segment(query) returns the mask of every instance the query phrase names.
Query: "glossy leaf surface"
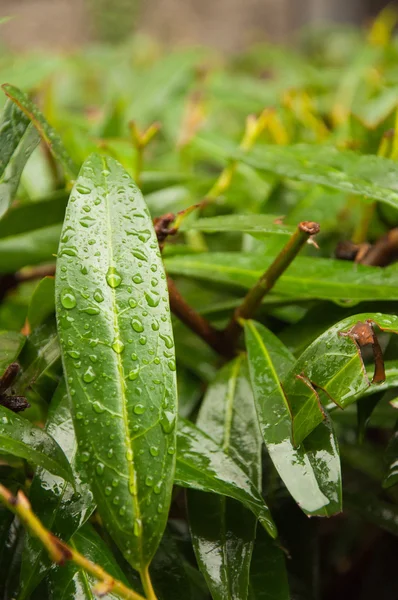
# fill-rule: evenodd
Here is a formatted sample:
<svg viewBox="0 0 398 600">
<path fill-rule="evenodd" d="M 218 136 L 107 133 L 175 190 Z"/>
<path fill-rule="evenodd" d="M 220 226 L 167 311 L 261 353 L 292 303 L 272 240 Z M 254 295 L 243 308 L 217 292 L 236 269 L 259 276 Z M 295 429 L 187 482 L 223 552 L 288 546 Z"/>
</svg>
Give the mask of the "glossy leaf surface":
<svg viewBox="0 0 398 600">
<path fill-rule="evenodd" d="M 201 492 L 190 490 L 187 495 L 190 525 L 194 548 L 198 563 L 214 599 L 222 600 L 227 599 L 242 600 L 247 599 L 250 564 L 256 530 L 256 520 L 250 511 L 239 503 L 231 499 Z M 204 431 L 230 456 L 238 463 L 257 488 L 261 489 L 261 454 L 262 440 L 258 425 L 247 369 L 246 361 L 242 356 L 222 368 L 207 392 L 196 423 Z"/>
<path fill-rule="evenodd" d="M 268 330 L 260 324 L 253 321 L 245 321 L 245 335 L 252 386 L 260 425 L 268 452 L 280 476 L 291 494 L 303 511 L 310 515 L 330 516 L 341 511 L 341 477 L 338 445 L 330 422 L 321 423 L 299 448 L 294 448 L 291 441 L 291 432 L 292 424 L 288 399 L 281 381 L 295 363 L 295 359 L 284 345 Z"/>
<path fill-rule="evenodd" d="M 94 586 L 99 582 L 74 563 L 68 562 L 66 565 L 57 567 L 51 571 L 48 580 L 48 592 L 50 600 L 94 600 L 98 597 L 93 591 Z M 74 548 L 88 559 L 99 565 L 112 576 L 129 586 L 127 580 L 106 544 L 90 525 L 86 523 L 74 536 L 70 543 Z M 118 600 L 119 596 L 111 593 L 100 596 L 106 600 Z"/>
<path fill-rule="evenodd" d="M 0 126 L 1 131 L 0 140 L 0 218 L 7 211 L 17 191 L 21 175 L 26 163 L 33 151 L 39 143 L 40 139 L 37 133 L 21 110 L 14 104 L 10 100 L 5 105 Z"/>
<path fill-rule="evenodd" d="M 57 132 L 51 126 L 37 107 L 23 91 L 12 85 L 3 83 L 2 88 L 5 93 L 27 117 L 32 123 L 43 139 L 48 145 L 55 157 L 62 165 L 68 177 L 73 180 L 77 177 L 78 172 L 78 168 L 73 162 L 65 148 L 63 143 Z"/>
<path fill-rule="evenodd" d="M 249 600 L 291 600 L 285 558 L 283 551 L 274 540 L 267 536 L 263 530 L 258 528 L 251 564 L 249 595 Z"/>
<path fill-rule="evenodd" d="M 313 342 L 302 354 L 283 381 L 283 386 L 288 399 L 293 421 L 293 441 L 298 446 L 314 428 L 323 421 L 324 415 L 320 404 L 318 390 L 322 390 L 331 402 L 343 409 L 353 402 L 371 385 L 367 376 L 359 347 L 351 336 L 346 334 L 358 323 L 364 323 L 369 320 L 376 324 L 382 331 L 398 333 L 398 317 L 379 314 L 365 313 L 350 317 L 341 321 L 326 331 Z"/>
<path fill-rule="evenodd" d="M 48 433 L 33 425 L 26 419 L 16 414 L 4 407 L 0 406 L 0 452 L 9 453 L 24 459 L 33 465 L 40 466 L 52 473 L 57 475 L 68 481 L 73 481 L 71 469 L 67 459 L 59 446 Z"/>
<path fill-rule="evenodd" d="M 235 499 L 251 510 L 272 537 L 276 537 L 277 531 L 268 508 L 264 502 L 260 493 L 238 463 L 229 456 L 204 432 L 190 422 L 180 418 L 179 422 L 177 458 L 175 480 L 175 484 L 201 491 L 210 492 Z"/>
<path fill-rule="evenodd" d="M 298 298 L 312 298 L 332 300 L 350 299 L 351 300 L 398 299 L 398 272 L 390 267 L 382 269 L 357 265 L 344 261 L 330 259 L 298 257 L 276 283 L 274 289 L 275 293 Z M 275 259 L 275 255 L 220 252 L 221 253 L 203 253 L 195 255 L 178 256 L 166 259 L 165 264 L 169 273 L 247 288 L 252 287 Z"/>
<path fill-rule="evenodd" d="M 62 380 L 52 400 L 46 426 L 46 430 L 59 445 L 64 452 L 72 468 L 75 488 L 65 481 L 41 468 L 37 469 L 29 491 L 29 498 L 33 511 L 46 528 L 66 542 L 82 525 L 89 518 L 95 507 L 92 495 L 87 485 L 83 483 L 78 469 L 77 454 L 77 444 L 65 384 Z M 42 544 L 36 537 L 26 534 L 21 571 L 21 587 L 18 600 L 29 597 L 33 590 L 48 571 L 51 565 L 48 555 Z"/>
<path fill-rule="evenodd" d="M 61 229 L 61 225 L 58 224 L 20 234 L 20 235 L 11 236 L 0 239 L 0 271 L 4 273 L 12 273 L 26 266 L 34 265 L 42 263 L 52 263 L 58 246 Z"/>
<path fill-rule="evenodd" d="M 93 155 L 84 164 L 68 205 L 57 261 L 56 302 L 58 325 L 62 346 L 63 361 L 81 458 L 85 463 L 94 496 L 103 521 L 127 560 L 138 570 L 144 569 L 153 556 L 165 526 L 170 501 L 175 461 L 176 437 L 175 425 L 177 410 L 174 345 L 169 312 L 167 287 L 157 241 L 149 214 L 138 188 L 120 165 L 112 159 Z"/>
</svg>

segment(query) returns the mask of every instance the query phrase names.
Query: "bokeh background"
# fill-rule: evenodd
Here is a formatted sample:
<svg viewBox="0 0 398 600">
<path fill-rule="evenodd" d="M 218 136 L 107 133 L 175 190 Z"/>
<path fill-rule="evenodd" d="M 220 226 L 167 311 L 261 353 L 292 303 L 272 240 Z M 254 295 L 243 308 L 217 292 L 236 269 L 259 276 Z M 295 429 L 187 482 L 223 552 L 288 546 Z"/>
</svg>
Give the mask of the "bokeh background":
<svg viewBox="0 0 398 600">
<path fill-rule="evenodd" d="M 384 0 L 0 0 L 0 17 L 13 16 L 10 21 L 2 25 L 0 34 L 2 42 L 14 49 L 44 48 L 69 49 L 95 39 L 117 42 L 128 36 L 135 30 L 152 34 L 162 41 L 173 44 L 196 43 L 208 44 L 228 52 L 238 50 L 250 43 L 265 38 L 275 41 L 287 38 L 300 28 L 320 21 L 365 22 L 389 3 Z"/>
</svg>

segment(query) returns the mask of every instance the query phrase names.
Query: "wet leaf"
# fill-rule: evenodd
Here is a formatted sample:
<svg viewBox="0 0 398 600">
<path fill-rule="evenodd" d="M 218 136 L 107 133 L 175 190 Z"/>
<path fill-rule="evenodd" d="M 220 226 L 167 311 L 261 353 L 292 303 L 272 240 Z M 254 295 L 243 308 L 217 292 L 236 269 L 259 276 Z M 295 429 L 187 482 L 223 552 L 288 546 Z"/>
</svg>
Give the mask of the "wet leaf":
<svg viewBox="0 0 398 600">
<path fill-rule="evenodd" d="M 64 368 L 81 459 L 85 464 L 99 512 L 106 527 L 128 561 L 139 571 L 145 570 L 157 548 L 167 520 L 174 472 L 176 441 L 175 425 L 177 410 L 174 345 L 169 312 L 167 287 L 158 245 L 149 214 L 138 188 L 120 165 L 112 159 L 93 155 L 85 162 L 75 186 L 68 206 L 58 254 L 56 284 L 56 305 Z"/>
<path fill-rule="evenodd" d="M 398 299 L 398 273 L 392 266 L 384 269 L 353 264 L 348 262 L 331 259 L 298 257 L 276 283 L 274 289 L 275 293 L 297 298 L 312 298 L 332 300 L 355 300 Z M 251 288 L 275 259 L 275 254 L 270 255 L 229 252 L 205 253 L 167 258 L 165 262 L 168 273 L 246 288 Z"/>
<path fill-rule="evenodd" d="M 72 485 L 39 467 L 36 472 L 29 490 L 29 498 L 33 511 L 46 528 L 66 542 L 83 524 L 90 516 L 95 507 L 92 495 L 87 485 L 83 483 L 78 469 L 77 454 L 77 445 L 65 384 L 62 380 L 52 400 L 45 431 L 60 445 L 72 468 L 75 490 Z M 28 597 L 50 569 L 51 565 L 47 552 L 39 540 L 27 533 L 23 553 L 20 581 L 21 585 L 18 600 L 22 600 Z"/>
<path fill-rule="evenodd" d="M 247 599 L 251 557 L 256 533 L 256 520 L 251 512 L 234 500 L 189 489 L 187 496 L 190 527 L 195 552 L 199 566 L 207 582 L 214 600 L 234 599 L 241 600 Z M 262 440 L 258 425 L 248 374 L 246 360 L 241 356 L 223 368 L 208 389 L 196 423 L 204 431 L 222 448 L 225 453 L 235 460 L 257 488 L 261 488 L 261 454 Z"/>
<path fill-rule="evenodd" d="M 260 324 L 253 321 L 246 321 L 244 329 L 247 348 L 250 373 L 258 418 L 268 453 L 285 485 L 302 510 L 310 515 L 330 516 L 341 511 L 341 473 L 337 441 L 330 420 L 320 424 L 298 449 L 293 447 L 291 440 L 292 422 L 290 412 L 289 399 L 281 382 L 295 363 L 295 359 L 284 345 L 268 330 Z"/>
<path fill-rule="evenodd" d="M 306 437 L 324 418 L 324 414 L 319 398 L 319 391 L 323 392 L 331 402 L 343 409 L 353 402 L 371 385 L 365 370 L 359 346 L 352 333 L 352 328 L 358 324 L 370 321 L 384 331 L 398 333 L 398 317 L 379 314 L 365 313 L 347 318 L 333 326 L 316 339 L 300 357 L 283 381 L 283 386 L 288 399 L 293 421 L 293 438 L 295 445 L 299 445 Z"/>
<path fill-rule="evenodd" d="M 48 580 L 48 591 L 50 600 L 89 600 L 93 600 L 97 597 L 92 590 L 99 581 L 88 574 L 80 567 L 69 561 L 66 565 L 54 568 L 50 573 Z M 88 559 L 99 565 L 113 577 L 121 581 L 129 587 L 129 583 L 114 558 L 107 545 L 89 524 L 85 524 L 72 538 L 70 545 Z M 118 600 L 119 596 L 111 592 L 101 596 L 106 600 Z"/>
<path fill-rule="evenodd" d="M 0 218 L 5 214 L 14 198 L 18 188 L 21 175 L 27 161 L 32 153 L 39 143 L 40 139 L 36 131 L 21 110 L 12 101 L 7 101 L 4 109 L 0 126 Z"/>
<path fill-rule="evenodd" d="M 9 453 L 24 459 L 36 466 L 40 466 L 67 481 L 73 481 L 72 471 L 68 461 L 63 452 L 59 446 L 48 433 L 33 425 L 26 419 L 12 412 L 4 407 L 0 406 L 0 451 L 4 453 Z"/>
<path fill-rule="evenodd" d="M 77 178 L 78 168 L 73 162 L 65 148 L 60 137 L 47 121 L 44 116 L 36 106 L 23 91 L 12 85 L 3 83 L 2 87 L 4 92 L 11 100 L 26 116 L 29 119 L 43 139 L 48 145 L 54 156 L 62 165 L 68 178 L 73 180 Z"/>
<path fill-rule="evenodd" d="M 236 462 L 224 452 L 220 446 L 216 443 L 204 432 L 190 422 L 180 418 L 178 436 L 178 449 L 175 479 L 175 484 L 192 489 L 207 492 L 211 492 L 232 498 L 239 501 L 257 517 L 262 525 L 272 537 L 276 537 L 277 532 L 268 508 L 263 499 L 260 492 L 241 468 L 240 464 Z"/>
<path fill-rule="evenodd" d="M 32 329 L 40 325 L 47 320 L 48 317 L 55 312 L 55 282 L 54 277 L 44 277 L 38 284 L 32 296 L 28 310 L 28 314 L 27 316 L 29 324 Z"/>
<path fill-rule="evenodd" d="M 252 559 L 250 574 L 249 600 L 289 600 L 291 598 L 288 581 L 284 554 L 282 550 L 275 541 L 265 534 L 263 530 L 258 528 Z"/>
</svg>

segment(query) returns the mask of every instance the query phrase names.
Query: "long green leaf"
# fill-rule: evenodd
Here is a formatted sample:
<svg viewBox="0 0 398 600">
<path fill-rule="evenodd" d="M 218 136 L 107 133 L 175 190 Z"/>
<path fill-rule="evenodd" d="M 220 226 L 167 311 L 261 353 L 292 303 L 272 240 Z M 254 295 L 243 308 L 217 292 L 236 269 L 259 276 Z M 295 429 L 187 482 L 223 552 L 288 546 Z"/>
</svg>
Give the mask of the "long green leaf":
<svg viewBox="0 0 398 600">
<path fill-rule="evenodd" d="M 11 100 L 28 118 L 37 130 L 40 135 L 47 144 L 53 153 L 56 159 L 60 161 L 68 177 L 73 180 L 77 178 L 78 169 L 67 152 L 60 137 L 50 125 L 37 107 L 29 98 L 26 94 L 16 87 L 10 84 L 3 84 L 2 87 L 4 92 Z"/>
<path fill-rule="evenodd" d="M 30 327 L 34 328 L 40 325 L 48 319 L 55 311 L 55 282 L 54 277 L 47 276 L 42 279 L 36 287 L 32 295 L 31 301 L 28 310 L 28 314 L 27 316 Z"/>
<path fill-rule="evenodd" d="M 384 269 L 353 264 L 348 262 L 330 259 L 298 257 L 277 282 L 274 288 L 275 293 L 298 298 L 312 298 L 332 300 L 350 299 L 351 300 L 398 299 L 398 272 L 392 267 Z M 178 256 L 166 259 L 165 264 L 169 273 L 247 288 L 252 287 L 274 260 L 275 255 L 269 255 L 228 252 Z"/>
<path fill-rule="evenodd" d="M 12 273 L 24 267 L 44 263 L 50 263 L 54 261 L 54 255 L 56 252 L 61 231 L 61 225 L 57 224 L 51 226 L 0 239 L 0 272 L 5 273 Z"/>
<path fill-rule="evenodd" d="M 72 468 L 76 490 L 71 485 L 41 468 L 37 469 L 29 491 L 29 498 L 34 512 L 47 529 L 65 541 L 69 539 L 82 525 L 89 518 L 95 507 L 92 495 L 87 485 L 82 483 L 77 462 L 77 445 L 65 384 L 62 380 L 52 400 L 46 426 L 46 430 L 59 445 L 64 452 Z M 34 589 L 52 566 L 47 554 L 42 544 L 36 537 L 26 534 L 24 549 L 22 559 L 19 600 L 28 598 Z"/>
<path fill-rule="evenodd" d="M 258 529 L 252 558 L 250 576 L 249 600 L 291 600 L 284 554 L 282 549 L 278 547 L 276 542 L 266 535 L 262 529 Z"/>
<path fill-rule="evenodd" d="M 256 532 L 256 521 L 251 512 L 236 501 L 211 494 L 190 490 L 187 495 L 190 525 L 194 548 L 198 563 L 211 591 L 214 600 L 243 600 L 247 599 L 251 558 Z M 257 488 L 261 489 L 261 453 L 262 439 L 259 429 L 245 360 L 240 356 L 221 370 L 208 390 L 197 420 L 197 425 L 222 447 L 225 453 L 235 459 Z"/>
<path fill-rule="evenodd" d="M 295 445 L 299 445 L 324 418 L 324 414 L 319 399 L 319 391 L 323 391 L 331 402 L 343 409 L 359 398 L 361 394 L 371 385 L 367 376 L 359 348 L 352 337 L 345 335 L 359 322 L 363 323 L 368 320 L 373 321 L 382 331 L 398 333 L 398 317 L 379 314 L 365 313 L 349 317 L 341 321 L 326 331 L 311 344 L 301 355 L 283 381 L 283 386 L 289 402 L 293 423 L 293 438 Z"/>
<path fill-rule="evenodd" d="M 62 223 L 68 198 L 63 192 L 62 195 L 56 195 L 52 198 L 27 204 L 20 204 L 12 207 L 0 221 L 0 239 L 9 238 Z"/>
<path fill-rule="evenodd" d="M 277 337 L 260 324 L 253 321 L 245 321 L 245 334 L 251 379 L 258 417 L 264 440 L 271 458 L 279 474 L 289 491 L 303 511 L 310 515 L 330 516 L 341 511 L 341 483 L 340 462 L 336 438 L 330 423 L 321 423 L 313 433 L 300 448 L 294 448 L 291 441 L 291 430 L 292 424 L 289 405 L 281 381 L 295 363 L 295 359 Z"/>
<path fill-rule="evenodd" d="M 185 222 L 180 230 L 197 230 L 209 233 L 222 232 L 236 232 L 249 233 L 258 237 L 264 237 L 271 234 L 289 236 L 294 232 L 294 227 L 278 223 L 278 215 L 253 214 L 249 215 L 235 214 L 237 215 L 226 215 L 199 219 L 195 221 Z"/>
<path fill-rule="evenodd" d="M 175 464 L 177 397 L 176 390 L 174 345 L 169 312 L 167 286 L 157 241 L 148 211 L 139 191 L 121 165 L 112 159 L 93 155 L 85 162 L 75 186 L 68 206 L 58 255 L 56 285 L 56 307 L 64 367 L 81 458 L 85 462 L 98 509 L 107 528 L 128 561 L 139 571 L 145 569 L 155 552 L 166 523 L 171 494 Z"/>
<path fill-rule="evenodd" d="M 184 487 L 201 491 L 210 492 L 235 499 L 251 510 L 272 537 L 276 537 L 277 531 L 269 511 L 259 491 L 242 469 L 240 465 L 225 453 L 222 448 L 200 429 L 188 421 L 180 418 L 178 436 L 178 450 L 175 479 L 175 483 Z"/>
<path fill-rule="evenodd" d="M 98 581 L 77 565 L 70 562 L 63 566 L 59 566 L 52 570 L 48 579 L 48 586 L 49 600 L 94 600 L 98 597 L 93 590 Z M 105 542 L 102 539 L 89 524 L 85 524 L 74 536 L 70 543 L 72 547 L 85 556 L 86 558 L 99 565 L 113 577 L 122 581 L 125 585 L 129 586 L 128 582 Z M 112 593 L 105 593 L 107 594 L 100 596 L 106 600 L 119 600 L 119 596 Z"/>
<path fill-rule="evenodd" d="M 27 161 L 32 153 L 39 143 L 40 138 L 36 131 L 21 110 L 12 101 L 7 101 L 3 113 L 2 119 L 0 125 L 0 216 L 1 218 L 8 209 L 17 191 L 21 175 Z"/>
<path fill-rule="evenodd" d="M 34 426 L 26 419 L 16 414 L 4 407 L 0 405 L 0 452 L 11 454 L 27 460 L 31 464 L 42 467 L 52 473 L 62 478 L 67 481 L 73 481 L 73 477 L 70 465 L 62 450 L 49 434 L 38 427 Z"/>
<path fill-rule="evenodd" d="M 300 144 L 288 146 L 264 145 L 259 145 L 246 154 L 238 151 L 229 143 L 224 143 L 220 139 L 213 136 L 202 136 L 195 139 L 195 144 L 208 154 L 223 159 L 236 159 L 259 170 L 273 173 L 282 177 L 311 184 L 316 184 L 386 203 L 398 209 L 398 193 L 396 189 L 396 182 L 398 175 L 398 168 L 395 161 L 373 155 L 361 155 L 355 152 L 347 150 L 338 150 L 331 146 L 326 146 Z"/>
</svg>

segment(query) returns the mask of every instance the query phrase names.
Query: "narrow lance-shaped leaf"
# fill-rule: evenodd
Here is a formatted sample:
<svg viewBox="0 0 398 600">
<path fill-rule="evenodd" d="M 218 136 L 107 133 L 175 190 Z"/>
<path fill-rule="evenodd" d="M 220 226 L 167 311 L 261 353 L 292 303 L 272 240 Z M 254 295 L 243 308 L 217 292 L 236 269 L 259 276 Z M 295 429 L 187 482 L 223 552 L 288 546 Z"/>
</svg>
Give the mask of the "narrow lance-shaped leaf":
<svg viewBox="0 0 398 600">
<path fill-rule="evenodd" d="M 284 553 L 274 540 L 267 536 L 263 530 L 258 528 L 251 564 L 249 595 L 249 600 L 290 600 L 291 596 L 289 586 Z"/>
<path fill-rule="evenodd" d="M 276 215 L 252 214 L 248 215 L 234 214 L 198 219 L 195 221 L 184 222 L 180 230 L 197 230 L 209 233 L 222 232 L 237 232 L 248 233 L 260 238 L 269 235 L 276 235 L 289 236 L 295 231 L 294 227 L 280 223 L 280 216 Z"/>
<path fill-rule="evenodd" d="M 49 434 L 38 427 L 34 426 L 26 419 L 16 414 L 4 407 L 0 406 L 0 452 L 7 453 L 25 459 L 30 463 L 34 465 L 40 466 L 52 473 L 68 481 L 73 481 L 73 477 L 70 465 L 62 450 Z"/>
<path fill-rule="evenodd" d="M 386 488 L 392 487 L 398 483 L 398 432 L 396 428 L 388 444 L 385 454 L 385 461 L 387 468 L 385 477 L 383 481 L 383 487 Z"/>
<path fill-rule="evenodd" d="M 98 584 L 97 580 L 86 572 L 79 566 L 69 561 L 66 565 L 56 567 L 50 573 L 47 587 L 49 600 L 90 600 L 95 600 L 98 596 L 94 593 L 93 588 Z M 74 536 L 69 544 L 89 560 L 100 566 L 113 577 L 128 586 L 130 586 L 124 574 L 104 541 L 89 524 L 85 524 Z M 110 592 L 100 596 L 105 600 L 118 600 L 120 596 Z"/>
<path fill-rule="evenodd" d="M 59 385 L 52 400 L 46 426 L 46 430 L 61 447 L 70 463 L 73 472 L 75 489 L 68 483 L 40 468 L 36 472 L 29 491 L 29 498 L 33 511 L 47 529 L 67 542 L 70 538 L 90 516 L 95 507 L 92 495 L 87 485 L 82 483 L 77 462 L 77 447 L 72 419 L 64 380 Z M 27 533 L 24 548 L 22 559 L 19 600 L 29 597 L 34 589 L 43 578 L 52 565 L 48 555 L 41 542 L 35 537 Z"/>
<path fill-rule="evenodd" d="M 291 419 L 289 406 L 281 380 L 295 362 L 294 358 L 283 344 L 273 334 L 260 324 L 253 321 L 245 321 L 245 334 L 251 379 L 258 417 L 266 446 L 270 456 L 280 476 L 291 494 L 304 512 L 310 515 L 329 516 L 341 511 L 341 481 L 340 462 L 336 440 L 330 422 L 321 423 L 313 433 L 300 448 L 294 448 L 291 441 Z"/>
<path fill-rule="evenodd" d="M 16 360 L 20 353 L 24 345 L 26 338 L 22 335 L 16 332 L 12 331 L 0 331 L 0 377 L 8 366 L 8 365 Z"/>
<path fill-rule="evenodd" d="M 0 126 L 0 218 L 7 211 L 17 191 L 21 175 L 26 164 L 29 158 L 40 141 L 40 137 L 28 119 L 24 114 L 14 103 L 9 100 L 6 104 L 4 109 Z"/>
<path fill-rule="evenodd" d="M 81 459 L 85 464 L 99 512 L 105 525 L 128 561 L 141 573 L 145 570 L 157 547 L 166 523 L 173 481 L 176 445 L 175 425 L 177 410 L 174 345 L 169 311 L 167 285 L 157 241 L 148 210 L 138 189 L 119 163 L 112 159 L 93 155 L 85 162 L 75 186 L 68 206 L 58 255 L 56 283 L 56 306 L 63 361 Z"/>
<path fill-rule="evenodd" d="M 398 333 L 398 317 L 380 314 L 364 313 L 344 319 L 326 331 L 311 344 L 301 355 L 283 381 L 283 386 L 290 405 L 293 423 L 293 442 L 298 446 L 324 418 L 325 414 L 319 399 L 319 391 L 324 392 L 330 401 L 343 409 L 360 397 L 362 393 L 371 385 L 362 360 L 360 345 L 371 342 L 371 338 L 367 339 L 371 330 L 368 322 L 373 323 L 385 332 Z M 375 361 L 375 367 L 380 368 L 380 357 Z M 363 327 L 366 338 L 362 337 L 361 331 Z"/>
<path fill-rule="evenodd" d="M 55 282 L 54 277 L 47 276 L 42 279 L 36 287 L 32 295 L 28 311 L 27 317 L 29 324 L 32 329 L 42 324 L 49 316 L 55 312 Z"/>
<path fill-rule="evenodd" d="M 272 537 L 276 537 L 277 531 L 269 510 L 260 493 L 238 463 L 225 453 L 222 448 L 200 429 L 188 421 L 179 418 L 178 448 L 175 479 L 175 483 L 184 487 L 201 491 L 210 492 L 235 499 L 251 510 Z"/>
<path fill-rule="evenodd" d="M 190 525 L 194 548 L 200 569 L 205 577 L 214 600 L 246 600 L 248 592 L 250 563 L 256 532 L 256 518 L 243 505 L 231 499 L 189 489 L 187 496 Z M 242 355 L 221 369 L 214 381 L 208 389 L 197 420 L 197 425 L 219 444 L 223 451 L 237 462 L 256 488 L 261 490 L 261 456 L 262 440 L 258 425 L 248 374 L 246 360 Z"/>
<path fill-rule="evenodd" d="M 355 265 L 347 261 L 321 258 L 297 257 L 276 283 L 274 289 L 275 293 L 297 298 L 313 298 L 331 300 L 339 300 L 348 299 L 353 300 L 398 299 L 398 271 L 391 266 L 383 269 L 361 265 Z M 193 278 L 241 287 L 247 289 L 252 287 L 275 259 L 275 254 L 266 254 L 227 252 L 215 252 L 171 257 L 165 260 L 166 270 L 171 274 L 182 275 Z"/>
<path fill-rule="evenodd" d="M 3 84 L 2 87 L 4 92 L 11 100 L 26 116 L 32 123 L 43 139 L 48 145 L 55 157 L 62 165 L 69 179 L 75 180 L 78 173 L 78 169 L 67 152 L 61 139 L 58 134 L 51 126 L 37 107 L 29 98 L 25 93 L 16 87 L 10 84 Z"/>
</svg>

